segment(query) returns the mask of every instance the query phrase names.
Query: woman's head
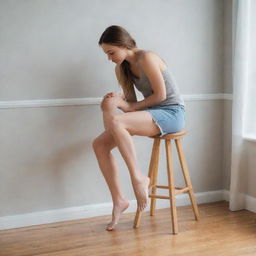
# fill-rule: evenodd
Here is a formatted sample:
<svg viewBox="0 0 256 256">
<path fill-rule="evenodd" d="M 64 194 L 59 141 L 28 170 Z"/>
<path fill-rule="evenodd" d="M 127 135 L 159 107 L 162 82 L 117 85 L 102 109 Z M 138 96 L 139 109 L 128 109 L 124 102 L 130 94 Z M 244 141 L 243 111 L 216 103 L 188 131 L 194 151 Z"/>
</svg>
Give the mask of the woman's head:
<svg viewBox="0 0 256 256">
<path fill-rule="evenodd" d="M 125 59 L 127 50 L 131 50 L 135 48 L 136 48 L 136 42 L 126 30 L 120 26 L 114 25 L 113 25 L 109 27 L 105 29 L 105 30 L 101 36 L 99 41 L 98 44 L 102 47 L 103 51 L 107 54 L 109 59 L 114 62 L 118 64 L 121 64 Z"/>
<path fill-rule="evenodd" d="M 131 101 L 136 101 L 136 96 L 134 92 L 133 82 L 133 78 L 131 73 L 130 66 L 129 62 L 125 59 L 127 55 L 127 52 L 136 48 L 137 48 L 135 40 L 131 36 L 125 29 L 120 26 L 112 25 L 105 29 L 105 30 L 102 34 L 98 43 L 102 48 L 104 52 L 108 55 L 108 59 L 112 60 L 114 62 L 118 65 L 119 73 L 118 80 L 123 89 L 126 93 L 126 98 Z"/>
</svg>

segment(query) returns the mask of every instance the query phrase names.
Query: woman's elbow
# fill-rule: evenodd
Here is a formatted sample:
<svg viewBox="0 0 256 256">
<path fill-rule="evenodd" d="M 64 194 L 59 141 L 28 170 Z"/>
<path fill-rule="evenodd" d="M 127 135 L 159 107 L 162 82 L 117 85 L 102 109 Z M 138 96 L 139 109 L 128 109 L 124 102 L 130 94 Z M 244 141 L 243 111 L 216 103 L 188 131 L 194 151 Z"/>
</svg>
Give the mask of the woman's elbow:
<svg viewBox="0 0 256 256">
<path fill-rule="evenodd" d="M 161 94 L 157 95 L 157 101 L 161 102 L 165 100 L 166 100 L 166 94 L 162 93 L 164 94 Z"/>
</svg>

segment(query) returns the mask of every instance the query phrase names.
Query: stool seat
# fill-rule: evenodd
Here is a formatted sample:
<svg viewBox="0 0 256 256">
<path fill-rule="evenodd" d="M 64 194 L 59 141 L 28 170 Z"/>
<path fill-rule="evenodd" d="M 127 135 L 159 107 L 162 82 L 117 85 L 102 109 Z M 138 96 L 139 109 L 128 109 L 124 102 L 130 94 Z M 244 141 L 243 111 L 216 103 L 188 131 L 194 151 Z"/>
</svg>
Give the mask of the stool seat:
<svg viewBox="0 0 256 256">
<path fill-rule="evenodd" d="M 173 133 L 167 134 L 161 137 L 156 135 L 157 136 L 150 136 L 148 137 L 152 138 L 166 139 L 169 140 L 176 139 L 185 135 L 186 133 L 187 135 L 187 130 L 182 130 L 182 131 L 175 133 Z"/>
<path fill-rule="evenodd" d="M 181 137 L 188 133 L 185 129 L 181 131 L 176 133 L 167 134 L 161 137 L 159 136 L 148 136 L 154 139 L 148 175 L 150 182 L 149 187 L 151 190 L 148 195 L 151 199 L 150 204 L 150 216 L 154 216 L 155 212 L 156 199 L 166 199 L 170 201 L 170 208 L 171 214 L 172 228 L 173 234 L 177 234 L 178 232 L 177 212 L 176 207 L 176 194 L 188 193 L 189 195 L 195 217 L 197 221 L 199 218 L 199 213 L 191 182 L 189 172 L 185 158 L 181 142 Z M 160 144 L 163 139 L 165 142 L 166 156 L 167 164 L 168 186 L 162 185 L 157 184 L 158 177 L 158 169 L 160 150 Z M 174 139 L 179 159 L 185 183 L 185 187 L 176 187 L 174 182 L 173 163 L 172 148 L 171 143 Z M 133 227 L 138 228 L 142 212 L 137 209 Z M 157 194 L 157 189 L 167 189 L 169 192 L 169 196 L 165 196 Z"/>
</svg>

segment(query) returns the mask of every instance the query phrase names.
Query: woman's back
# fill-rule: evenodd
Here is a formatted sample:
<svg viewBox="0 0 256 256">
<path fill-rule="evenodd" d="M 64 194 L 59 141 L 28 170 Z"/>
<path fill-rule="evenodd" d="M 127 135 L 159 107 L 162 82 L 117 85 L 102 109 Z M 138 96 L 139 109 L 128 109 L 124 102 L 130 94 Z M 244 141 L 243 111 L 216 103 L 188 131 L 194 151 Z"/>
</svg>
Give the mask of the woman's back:
<svg viewBox="0 0 256 256">
<path fill-rule="evenodd" d="M 184 105 L 184 101 L 181 96 L 175 79 L 174 78 L 173 74 L 168 70 L 168 67 L 162 59 L 158 56 L 160 60 L 159 66 L 161 66 L 161 72 L 165 83 L 166 91 L 166 99 L 158 104 L 156 105 L 159 106 L 164 106 L 177 104 L 185 106 Z M 143 94 L 144 98 L 146 98 L 152 94 L 153 94 L 153 92 L 152 87 L 148 78 L 144 72 L 143 71 L 142 67 L 140 67 L 138 71 L 136 72 L 140 74 L 139 77 L 134 75 L 134 72 L 132 72 L 132 75 L 135 87 Z M 141 58 L 143 54 L 145 54 L 144 50 L 143 53 L 141 53 L 139 58 Z"/>
</svg>

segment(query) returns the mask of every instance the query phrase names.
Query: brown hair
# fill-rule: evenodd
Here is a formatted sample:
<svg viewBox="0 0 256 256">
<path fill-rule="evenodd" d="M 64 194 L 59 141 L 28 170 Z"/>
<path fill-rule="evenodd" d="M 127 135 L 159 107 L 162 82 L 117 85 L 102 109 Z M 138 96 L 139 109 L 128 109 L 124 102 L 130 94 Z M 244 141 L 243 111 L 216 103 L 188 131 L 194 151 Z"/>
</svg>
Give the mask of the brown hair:
<svg viewBox="0 0 256 256">
<path fill-rule="evenodd" d="M 115 25 L 112 25 L 105 29 L 105 30 L 102 34 L 98 43 L 100 45 L 104 43 L 112 45 L 129 49 L 137 48 L 135 40 L 131 37 L 131 36 L 123 27 Z M 117 74 L 117 79 L 123 90 L 127 101 L 136 101 L 136 95 L 134 89 L 132 76 L 130 68 L 130 65 L 128 61 L 124 60 L 121 64 L 119 70 L 116 70 Z"/>
</svg>

